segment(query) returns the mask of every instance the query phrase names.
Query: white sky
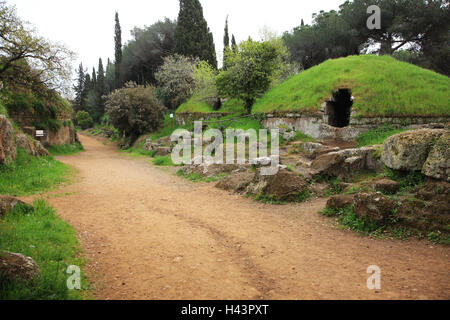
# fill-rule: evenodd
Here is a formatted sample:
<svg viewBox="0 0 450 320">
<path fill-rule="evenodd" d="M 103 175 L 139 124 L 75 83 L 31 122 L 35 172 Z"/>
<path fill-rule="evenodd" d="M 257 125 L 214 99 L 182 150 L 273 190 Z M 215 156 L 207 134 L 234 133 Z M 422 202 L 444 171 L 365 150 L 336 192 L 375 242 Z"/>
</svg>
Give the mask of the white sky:
<svg viewBox="0 0 450 320">
<path fill-rule="evenodd" d="M 35 25 L 39 34 L 55 42 L 62 42 L 78 55 L 74 70 L 81 60 L 86 68 L 98 67 L 98 60 L 101 56 L 105 64 L 108 57 L 114 60 L 114 13 L 118 11 L 122 29 L 123 43 L 131 39 L 130 31 L 135 26 L 141 27 L 148 26 L 165 17 L 172 19 L 177 18 L 179 10 L 179 0 L 5 0 L 10 4 L 15 4 L 21 18 Z M 312 14 L 324 10 L 338 9 L 343 0 L 200 0 L 204 11 L 204 15 L 213 34 L 219 62 L 222 58 L 223 44 L 223 33 L 226 16 L 229 15 L 230 39 L 233 32 L 238 43 L 250 36 L 255 40 L 259 39 L 260 31 L 265 25 L 280 34 L 299 25 L 303 17 L 306 24 L 311 22 Z"/>
</svg>

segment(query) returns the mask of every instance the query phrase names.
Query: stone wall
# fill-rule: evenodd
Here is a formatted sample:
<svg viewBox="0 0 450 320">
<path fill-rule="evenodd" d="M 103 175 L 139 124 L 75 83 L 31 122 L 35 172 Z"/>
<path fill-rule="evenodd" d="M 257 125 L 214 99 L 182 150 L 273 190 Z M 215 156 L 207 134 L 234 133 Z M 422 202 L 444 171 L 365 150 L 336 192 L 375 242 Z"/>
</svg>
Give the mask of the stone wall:
<svg viewBox="0 0 450 320">
<path fill-rule="evenodd" d="M 17 124 L 21 127 L 24 132 L 31 136 L 38 141 L 40 141 L 45 147 L 49 147 L 51 145 L 58 145 L 71 144 L 75 143 L 77 139 L 74 127 L 71 125 L 65 126 L 61 128 L 56 132 L 46 129 L 44 137 L 36 137 L 36 128 L 33 126 L 34 118 L 32 114 L 28 112 L 22 112 L 20 113 L 11 113 L 10 118 Z M 71 120 L 69 119 L 65 119 L 61 117 L 57 119 L 61 122 Z"/>
<path fill-rule="evenodd" d="M 175 114 L 175 120 L 177 125 L 184 125 L 187 123 L 195 121 L 207 121 L 220 118 L 229 115 L 228 113 L 207 113 L 209 114 L 203 113 L 179 113 Z"/>
<path fill-rule="evenodd" d="M 56 132 L 49 130 L 44 130 L 44 137 L 36 137 L 36 128 L 32 127 L 26 127 L 22 128 L 24 132 L 31 136 L 36 140 L 42 143 L 45 147 L 49 147 L 51 145 L 56 145 L 58 146 L 68 144 L 74 144 L 77 140 L 76 132 L 74 128 L 71 124 L 70 126 L 63 127 Z"/>
<path fill-rule="evenodd" d="M 291 113 L 282 115 L 271 114 L 267 114 L 265 119 L 261 122 L 267 129 L 287 128 L 304 133 L 316 139 L 320 140 L 337 139 L 347 141 L 353 140 L 362 133 L 380 126 L 381 125 L 391 125 L 394 127 L 409 129 L 416 129 L 420 127 L 434 127 L 433 124 L 450 123 L 450 117 L 410 117 L 406 118 L 380 117 L 375 117 L 369 118 L 352 116 L 350 122 L 350 126 L 342 128 L 332 127 L 326 123 L 326 115 L 322 116 L 318 115 L 304 115 Z"/>
</svg>

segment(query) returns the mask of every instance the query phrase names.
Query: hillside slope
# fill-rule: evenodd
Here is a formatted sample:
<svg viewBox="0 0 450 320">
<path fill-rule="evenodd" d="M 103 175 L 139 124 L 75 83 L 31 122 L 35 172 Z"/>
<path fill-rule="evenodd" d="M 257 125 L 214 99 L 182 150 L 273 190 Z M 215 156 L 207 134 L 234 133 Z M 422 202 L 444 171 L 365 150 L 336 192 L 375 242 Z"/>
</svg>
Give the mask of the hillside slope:
<svg viewBox="0 0 450 320">
<path fill-rule="evenodd" d="M 361 116 L 450 116 L 450 78 L 436 73 L 407 63 L 401 62 L 388 56 L 361 55 L 329 60 L 289 79 L 269 92 L 255 103 L 253 113 L 301 111 L 315 111 L 320 110 L 322 103 L 330 99 L 333 91 L 346 88 L 351 89 L 354 97 L 354 109 Z"/>
</svg>

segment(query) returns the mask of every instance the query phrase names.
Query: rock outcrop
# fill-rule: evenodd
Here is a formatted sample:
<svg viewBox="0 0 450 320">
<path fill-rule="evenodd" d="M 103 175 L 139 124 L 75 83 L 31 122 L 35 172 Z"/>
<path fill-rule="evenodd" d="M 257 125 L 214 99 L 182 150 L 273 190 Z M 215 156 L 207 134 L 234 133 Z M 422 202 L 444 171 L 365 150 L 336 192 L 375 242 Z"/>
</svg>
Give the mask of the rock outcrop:
<svg viewBox="0 0 450 320">
<path fill-rule="evenodd" d="M 356 196 L 349 194 L 343 194 L 341 195 L 337 195 L 330 197 L 330 198 L 327 203 L 327 207 L 336 210 L 343 209 L 352 206 L 354 202 L 354 197 Z"/>
<path fill-rule="evenodd" d="M 450 133 L 446 132 L 436 141 L 429 154 L 427 160 L 426 160 L 422 169 L 422 173 L 430 177 L 450 182 Z"/>
<path fill-rule="evenodd" d="M 427 176 L 443 180 L 449 180 L 450 166 L 450 135 L 448 130 L 442 129 L 421 129 L 419 130 L 409 131 L 395 135 L 385 141 L 383 154 L 381 158 L 382 162 L 388 167 L 392 169 L 406 171 L 421 171 Z"/>
<path fill-rule="evenodd" d="M 414 196 L 403 199 L 400 207 L 399 205 L 398 214 L 399 222 L 404 225 L 426 232 L 435 231 L 450 233 L 448 227 L 450 224 L 450 213 L 449 209 L 450 205 L 450 183 L 442 181 L 429 181 L 422 187 L 415 191 Z"/>
<path fill-rule="evenodd" d="M 16 159 L 17 152 L 15 138 L 15 132 L 13 127 L 10 121 L 4 115 L 0 115 L 0 164 L 13 161 Z"/>
<path fill-rule="evenodd" d="M 354 202 L 354 208 L 356 216 L 361 219 L 367 219 L 370 221 L 375 222 L 381 224 L 387 223 L 393 215 L 396 208 L 396 203 L 392 200 L 386 197 L 381 194 L 375 193 L 360 193 L 355 195 Z"/>
<path fill-rule="evenodd" d="M 252 181 L 247 188 L 247 193 L 254 195 L 264 195 L 269 196 L 281 201 L 296 202 L 305 200 L 309 196 L 310 192 L 308 187 L 309 185 L 307 181 L 302 177 L 295 173 L 282 168 L 276 175 L 263 176 L 257 173 Z"/>
<path fill-rule="evenodd" d="M 6 251 L 2 251 L 0 254 L 0 276 L 1 280 L 6 282 L 17 281 L 17 280 L 22 281 L 32 282 L 40 277 L 40 268 L 32 258 L 17 253 L 13 253 Z"/>
<path fill-rule="evenodd" d="M 249 170 L 241 172 L 236 172 L 226 177 L 216 184 L 217 188 L 236 193 L 243 193 L 254 179 L 256 173 Z"/>
<path fill-rule="evenodd" d="M 356 173 L 363 170 L 375 170 L 380 169 L 381 165 L 376 156 L 378 146 L 373 146 L 356 149 L 348 149 L 335 152 L 331 152 L 320 156 L 311 163 L 311 168 L 314 172 L 314 175 L 324 175 L 336 177 L 343 179 L 349 178 Z"/>
<path fill-rule="evenodd" d="M 0 195 L 0 218 L 4 217 L 7 214 L 13 211 L 17 206 L 21 206 L 23 208 L 27 211 L 32 211 L 33 207 L 13 197 L 12 197 L 5 195 Z"/>
</svg>

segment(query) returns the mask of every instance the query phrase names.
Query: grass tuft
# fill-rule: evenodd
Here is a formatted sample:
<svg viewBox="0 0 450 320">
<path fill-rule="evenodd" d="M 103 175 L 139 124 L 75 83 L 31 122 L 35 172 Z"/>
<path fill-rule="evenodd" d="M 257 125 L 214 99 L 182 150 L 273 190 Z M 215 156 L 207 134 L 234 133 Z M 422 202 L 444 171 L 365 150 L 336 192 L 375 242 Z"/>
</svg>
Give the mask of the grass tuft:
<svg viewBox="0 0 450 320">
<path fill-rule="evenodd" d="M 67 144 L 59 146 L 54 145 L 49 147 L 48 150 L 51 154 L 51 155 L 55 156 L 74 155 L 86 150 L 84 148 L 80 143 L 76 143 L 74 144 Z"/>
<path fill-rule="evenodd" d="M 391 127 L 393 126 L 385 125 L 372 130 L 366 132 L 359 135 L 356 139 L 358 148 L 372 145 L 383 144 L 389 137 L 402 132 L 406 130 L 402 129 L 398 129 Z"/>
<path fill-rule="evenodd" d="M 68 182 L 71 169 L 66 165 L 56 160 L 52 157 L 34 157 L 27 154 L 24 150 L 18 149 L 17 160 L 9 164 L 0 165 L 0 194 L 7 194 L 13 196 L 23 196 L 51 190 L 62 183 Z"/>
<path fill-rule="evenodd" d="M 0 277 L 0 300 L 67 300 L 82 299 L 83 292 L 68 290 L 66 282 L 69 276 L 66 272 L 68 265 L 85 266 L 85 261 L 79 255 L 81 249 L 76 237 L 76 232 L 71 226 L 58 217 L 54 209 L 42 200 L 35 200 L 34 208 L 31 212 L 18 207 L 12 212 L 6 215 L 4 219 L 0 221 L 0 249 L 25 255 L 34 259 L 39 266 L 41 271 L 40 279 L 35 280 L 33 285 L 17 281 L 7 282 Z M 82 289 L 88 289 L 87 279 L 82 275 Z"/>
</svg>

